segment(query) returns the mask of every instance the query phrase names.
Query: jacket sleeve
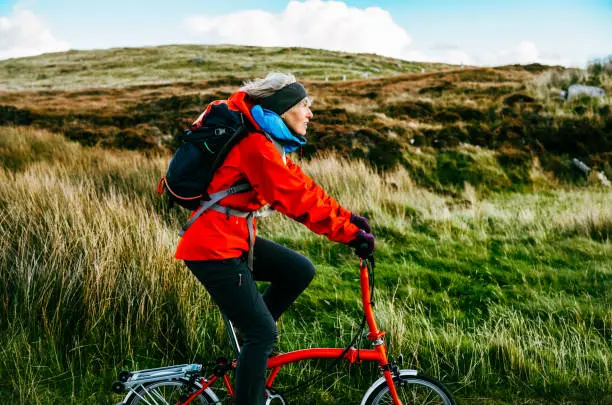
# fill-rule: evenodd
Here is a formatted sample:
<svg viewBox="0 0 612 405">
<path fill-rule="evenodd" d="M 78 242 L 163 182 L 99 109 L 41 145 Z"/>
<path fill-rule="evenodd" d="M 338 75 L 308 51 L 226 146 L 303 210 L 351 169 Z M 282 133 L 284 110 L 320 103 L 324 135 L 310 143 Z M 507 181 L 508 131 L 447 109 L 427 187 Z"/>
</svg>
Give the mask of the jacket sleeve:
<svg viewBox="0 0 612 405">
<path fill-rule="evenodd" d="M 359 228 L 350 222 L 350 213 L 320 187 L 296 165 L 287 158 L 287 165 L 283 161 L 282 156 L 270 141 L 260 134 L 252 134 L 245 138 L 240 146 L 242 158 L 247 164 L 242 165 L 245 175 L 256 193 L 276 210 L 285 215 L 303 224 L 317 234 L 325 235 L 329 240 L 341 243 L 347 243 L 353 240 Z"/>
<path fill-rule="evenodd" d="M 298 177 L 301 178 L 304 183 L 307 184 L 310 182 L 317 186 L 315 182 L 307 175 L 303 172 L 300 166 L 296 164 L 288 157 L 286 157 L 286 161 L 287 161 L 286 165 L 288 169 Z M 345 209 L 344 207 L 340 206 L 334 198 L 330 196 L 326 196 L 335 202 L 338 206 L 338 213 L 345 218 L 350 221 L 351 215 L 351 211 Z"/>
</svg>

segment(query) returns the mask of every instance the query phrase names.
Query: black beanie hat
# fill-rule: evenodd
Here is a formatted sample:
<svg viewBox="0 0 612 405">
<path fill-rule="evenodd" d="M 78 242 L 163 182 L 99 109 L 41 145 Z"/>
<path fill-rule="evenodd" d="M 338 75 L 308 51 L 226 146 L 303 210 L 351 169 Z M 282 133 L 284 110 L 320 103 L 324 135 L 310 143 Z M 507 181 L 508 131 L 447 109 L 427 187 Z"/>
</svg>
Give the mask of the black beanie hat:
<svg viewBox="0 0 612 405">
<path fill-rule="evenodd" d="M 269 96 L 258 100 L 258 104 L 263 108 L 273 111 L 280 116 L 298 103 L 308 95 L 302 84 L 296 82 L 283 87 Z"/>
</svg>

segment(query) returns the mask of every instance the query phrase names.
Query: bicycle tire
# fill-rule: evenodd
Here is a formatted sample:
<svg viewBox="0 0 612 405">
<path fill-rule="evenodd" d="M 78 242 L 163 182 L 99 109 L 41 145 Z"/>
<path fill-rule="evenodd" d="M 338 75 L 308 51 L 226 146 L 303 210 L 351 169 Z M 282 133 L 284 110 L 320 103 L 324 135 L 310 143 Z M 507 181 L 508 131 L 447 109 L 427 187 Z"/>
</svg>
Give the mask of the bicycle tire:
<svg viewBox="0 0 612 405">
<path fill-rule="evenodd" d="M 457 405 L 452 395 L 444 385 L 432 378 L 422 375 L 417 376 L 415 371 L 411 370 L 401 370 L 399 379 L 394 376 L 394 380 L 399 399 L 401 400 L 403 405 Z M 393 405 L 394 403 L 389 392 L 389 388 L 384 377 L 374 383 L 366 393 L 360 405 Z"/>
<path fill-rule="evenodd" d="M 150 382 L 140 385 L 128 394 L 122 404 L 129 405 L 145 404 L 150 405 L 151 403 L 156 404 L 163 399 L 162 403 L 173 404 L 179 402 L 181 395 L 192 393 L 202 387 L 197 381 L 194 385 L 190 385 L 189 380 L 180 378 L 179 380 L 163 380 Z M 212 390 L 208 387 L 190 403 L 200 405 L 212 405 L 221 403 Z"/>
</svg>

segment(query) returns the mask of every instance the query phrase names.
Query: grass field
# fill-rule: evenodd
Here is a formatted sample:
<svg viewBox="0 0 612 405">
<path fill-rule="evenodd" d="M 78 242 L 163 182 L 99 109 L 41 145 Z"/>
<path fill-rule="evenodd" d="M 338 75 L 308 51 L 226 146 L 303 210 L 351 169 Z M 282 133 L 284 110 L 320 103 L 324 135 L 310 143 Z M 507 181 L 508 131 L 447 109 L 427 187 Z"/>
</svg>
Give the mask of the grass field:
<svg viewBox="0 0 612 405">
<path fill-rule="evenodd" d="M 163 46 L 136 48 L 114 48 L 105 50 L 60 52 L 31 57 L 0 61 L 0 90 L 41 90 L 54 89 L 71 90 L 95 87 L 113 88 L 137 85 L 227 79 L 228 72 L 233 72 L 233 78 L 246 78 L 264 74 L 271 70 L 282 71 L 290 70 L 303 79 L 333 81 L 425 71 L 430 72 L 449 68 L 446 64 L 412 62 L 370 54 L 356 54 L 318 49 L 265 47 L 225 45 L 170 45 Z"/>
<path fill-rule="evenodd" d="M 444 381 L 463 404 L 585 404 L 612 404 L 612 203 L 612 190 L 592 184 L 563 185 L 533 160 L 528 167 L 534 182 L 520 192 L 480 192 L 478 185 L 465 182 L 451 194 L 420 186 L 402 165 L 385 172 L 374 171 L 367 163 L 323 153 L 302 164 L 306 172 L 348 208 L 369 217 L 377 237 L 377 314 L 381 328 L 388 331 L 392 355 L 405 354 L 405 368 L 415 367 Z M 118 370 L 213 359 L 218 354 L 227 352 L 221 320 L 204 290 L 172 254 L 186 212 L 167 211 L 154 192 L 157 179 L 165 170 L 169 156 L 82 146 L 68 141 L 61 135 L 32 127 L 0 127 L 0 397 L 3 403 L 114 403 L 109 388 Z M 307 255 L 316 264 L 318 273 L 313 283 L 279 323 L 281 350 L 347 343 L 360 322 L 357 261 L 347 247 L 332 243 L 277 215 L 260 222 L 260 233 Z M 372 367 L 341 366 L 306 394 L 290 398 L 292 404 L 357 403 L 378 372 Z M 313 361 L 305 367 L 293 367 L 279 380 L 280 390 L 326 365 Z M 498 154 L 459 145 L 449 153 Z M 486 156 L 480 156 L 485 165 L 492 161 Z"/>
</svg>

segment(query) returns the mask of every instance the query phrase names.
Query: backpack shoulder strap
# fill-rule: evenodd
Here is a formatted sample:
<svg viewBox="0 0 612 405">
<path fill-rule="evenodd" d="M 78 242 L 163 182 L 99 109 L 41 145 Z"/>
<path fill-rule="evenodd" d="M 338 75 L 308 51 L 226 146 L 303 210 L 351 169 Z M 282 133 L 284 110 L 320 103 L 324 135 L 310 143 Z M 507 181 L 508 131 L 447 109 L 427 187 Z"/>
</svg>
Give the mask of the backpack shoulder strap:
<svg viewBox="0 0 612 405">
<path fill-rule="evenodd" d="M 241 123 L 236 129 L 232 135 L 229 139 L 217 154 L 209 172 L 206 181 L 206 189 L 212 179 L 216 170 L 221 166 L 232 148 L 242 139 L 249 133 L 248 128 L 245 123 L 243 114 L 240 113 Z M 211 197 L 204 190 L 203 197 L 204 200 L 209 200 Z"/>
<path fill-rule="evenodd" d="M 263 133 L 266 137 L 268 139 L 272 142 L 281 155 L 284 163 L 287 164 L 286 152 L 285 151 L 283 146 L 267 132 L 263 132 Z"/>
<path fill-rule="evenodd" d="M 239 183 L 241 184 L 236 184 L 227 189 L 211 194 L 210 195 L 210 200 L 206 201 L 202 200 L 200 206 L 193 216 L 189 220 L 182 228 L 180 232 L 179 231 L 179 236 L 183 236 L 184 232 L 208 209 L 210 208 L 222 199 L 230 195 L 250 190 L 251 188 L 250 184 L 246 183 Z"/>
</svg>

